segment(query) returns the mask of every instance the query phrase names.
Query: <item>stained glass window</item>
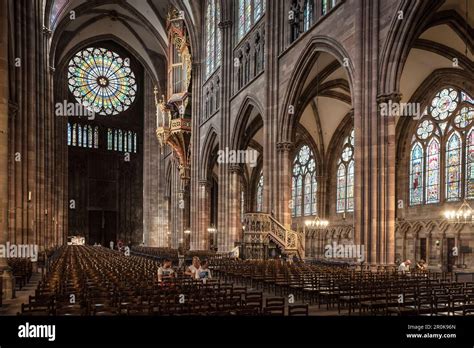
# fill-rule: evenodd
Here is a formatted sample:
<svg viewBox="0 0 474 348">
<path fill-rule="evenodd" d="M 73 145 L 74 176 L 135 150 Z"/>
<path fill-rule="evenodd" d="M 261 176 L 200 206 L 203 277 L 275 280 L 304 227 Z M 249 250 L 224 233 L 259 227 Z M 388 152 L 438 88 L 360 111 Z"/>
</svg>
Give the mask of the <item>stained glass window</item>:
<svg viewBox="0 0 474 348">
<path fill-rule="evenodd" d="M 293 203 L 293 216 L 309 216 L 317 214 L 317 190 L 316 163 L 313 151 L 307 145 L 303 145 L 296 154 L 293 165 L 292 195 Z"/>
<path fill-rule="evenodd" d="M 134 140 L 134 153 L 137 153 L 138 150 L 137 145 L 137 135 L 135 132 L 133 136 L 134 137 L 133 142 Z"/>
<path fill-rule="evenodd" d="M 426 203 L 438 203 L 440 198 L 439 196 L 440 176 L 440 145 L 438 140 L 435 138 L 433 138 L 428 146 L 426 162 L 427 163 L 426 188 Z"/>
<path fill-rule="evenodd" d="M 250 30 L 252 23 L 252 0 L 245 0 L 245 33 L 246 33 Z"/>
<path fill-rule="evenodd" d="M 265 0 L 238 0 L 238 38 L 239 40 L 245 36 L 250 30 L 253 26 L 263 15 L 265 11 Z"/>
<path fill-rule="evenodd" d="M 446 87 L 437 92 L 419 122 L 412 140 L 412 149 L 410 161 L 410 205 L 438 203 L 442 200 L 451 201 L 458 201 L 463 198 L 474 199 L 474 184 L 471 179 L 474 175 L 470 153 L 474 151 L 472 143 L 474 139 L 470 133 L 474 126 L 474 111 L 472 99 L 466 92 L 453 87 Z M 444 173 L 444 179 L 441 183 L 441 173 Z"/>
<path fill-rule="evenodd" d="M 221 33 L 218 27 L 220 20 L 220 0 L 208 0 L 207 3 L 206 26 L 206 76 L 210 76 L 217 68 L 220 64 L 221 54 Z"/>
<path fill-rule="evenodd" d="M 97 149 L 98 149 L 99 145 L 99 130 L 97 126 L 96 126 L 94 130 L 94 148 Z"/>
<path fill-rule="evenodd" d="M 474 128 L 472 128 L 467 138 L 466 162 L 466 199 L 474 199 Z"/>
<path fill-rule="evenodd" d="M 82 126 L 80 125 L 78 125 L 78 135 L 77 133 L 78 138 L 77 138 L 78 140 L 77 145 L 80 147 L 82 147 Z"/>
<path fill-rule="evenodd" d="M 455 117 L 454 120 L 456 127 L 460 129 L 465 128 L 474 120 L 474 108 L 468 107 L 463 107 Z"/>
<path fill-rule="evenodd" d="M 72 132 L 71 125 L 69 122 L 67 126 L 67 130 L 68 134 L 67 132 L 68 145 L 72 145 Z"/>
<path fill-rule="evenodd" d="M 95 132 L 93 127 L 89 125 L 83 125 L 76 123 L 68 123 L 67 128 L 67 132 L 68 137 L 67 142 L 68 146 L 80 147 L 87 148 L 98 148 L 98 128 L 96 125 Z"/>
<path fill-rule="evenodd" d="M 449 201 L 456 201 L 460 199 L 461 193 L 461 148 L 462 146 L 460 137 L 456 131 L 451 136 L 448 141 L 447 145 L 446 154 L 446 199 Z"/>
<path fill-rule="evenodd" d="M 130 66 L 130 62 L 129 58 L 122 58 L 116 53 L 104 48 L 94 48 L 90 47 L 76 53 L 69 63 L 68 72 L 68 77 L 69 89 L 79 103 L 98 114 L 103 115 L 116 115 L 128 109 L 132 104 L 135 99 L 137 91 L 135 76 Z"/>
<path fill-rule="evenodd" d="M 412 148 L 411 154 L 410 165 L 410 204 L 412 205 L 423 204 L 423 151 L 422 147 L 420 143 L 416 143 Z"/>
<path fill-rule="evenodd" d="M 328 6 L 329 0 L 321 0 L 321 7 L 322 5 L 321 9 L 322 15 L 325 15 L 328 11 Z"/>
<path fill-rule="evenodd" d="M 89 125 L 88 128 L 88 147 L 91 148 L 93 147 L 93 143 L 94 139 L 93 134 L 93 130 L 92 126 Z"/>
<path fill-rule="evenodd" d="M 346 168 L 344 164 L 345 163 L 340 163 L 338 168 L 337 175 L 337 196 L 336 209 L 337 213 L 341 213 L 345 212 L 346 192 Z"/>
<path fill-rule="evenodd" d="M 255 21 L 257 21 L 263 16 L 265 4 L 265 0 L 255 0 L 254 5 L 254 11 Z"/>
<path fill-rule="evenodd" d="M 337 0 L 321 0 L 321 14 L 324 15 L 328 13 L 329 11 L 330 10 L 336 6 L 337 2 Z"/>
<path fill-rule="evenodd" d="M 259 179 L 257 186 L 256 195 L 256 208 L 257 212 L 262 212 L 263 208 L 263 190 L 264 180 L 263 173 L 261 173 Z"/>
<path fill-rule="evenodd" d="M 245 27 L 246 18 L 245 17 L 245 11 L 246 1 L 244 0 L 239 0 L 239 25 L 239 32 L 238 30 L 239 35 L 239 39 L 243 37 L 244 36 L 246 32 Z"/>
<path fill-rule="evenodd" d="M 352 130 L 349 136 L 344 139 L 344 142 L 341 156 L 338 162 L 336 181 L 336 213 L 353 212 L 354 210 L 354 168 L 355 164 L 354 159 L 354 130 Z"/>
<path fill-rule="evenodd" d="M 455 89 L 451 88 L 447 88 L 442 90 L 433 98 L 430 109 L 430 112 L 433 118 L 437 120 L 444 120 L 457 108 L 458 100 L 458 93 Z"/>
<path fill-rule="evenodd" d="M 122 151 L 123 147 L 123 139 L 122 134 L 123 136 L 122 130 L 119 130 L 118 133 L 118 149 L 116 150 L 121 151 Z"/>
<path fill-rule="evenodd" d="M 113 148 L 113 136 L 112 129 L 109 128 L 107 132 L 107 150 L 112 150 Z"/>
<path fill-rule="evenodd" d="M 303 180 L 301 175 L 300 175 L 296 177 L 296 181 L 295 192 L 296 190 L 295 199 L 295 216 L 301 216 L 302 214 L 302 196 L 303 184 Z"/>
<path fill-rule="evenodd" d="M 303 18 L 304 16 L 304 31 L 308 31 L 312 24 L 313 20 L 313 0 L 305 0 L 304 5 Z"/>
<path fill-rule="evenodd" d="M 421 140 L 425 140 L 431 136 L 435 127 L 432 121 L 428 120 L 424 120 L 420 125 L 417 130 L 417 134 L 418 136 Z"/>
<path fill-rule="evenodd" d="M 346 209 L 349 213 L 354 211 L 354 170 L 355 165 L 354 160 L 351 160 L 348 167 L 347 179 L 346 200 Z"/>
<path fill-rule="evenodd" d="M 125 131 L 123 135 L 124 139 L 123 139 L 124 144 L 124 148 L 123 150 L 124 152 L 128 152 L 129 151 L 128 146 L 128 133 Z"/>
<path fill-rule="evenodd" d="M 72 146 L 76 146 L 77 142 L 77 124 L 73 124 L 72 129 Z"/>
<path fill-rule="evenodd" d="M 474 99 L 466 93 L 462 91 L 461 93 L 461 97 L 462 101 L 469 103 L 473 105 L 474 105 Z"/>
<path fill-rule="evenodd" d="M 113 147 L 116 152 L 118 149 L 118 130 L 114 130 L 114 147 Z"/>
</svg>

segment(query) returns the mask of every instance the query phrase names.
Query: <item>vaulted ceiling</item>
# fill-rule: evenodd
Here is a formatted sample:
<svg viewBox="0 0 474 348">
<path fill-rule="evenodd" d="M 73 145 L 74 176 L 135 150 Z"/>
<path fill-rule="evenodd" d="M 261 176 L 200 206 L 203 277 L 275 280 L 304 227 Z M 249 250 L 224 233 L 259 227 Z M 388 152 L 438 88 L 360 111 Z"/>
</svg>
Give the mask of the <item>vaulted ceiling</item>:
<svg viewBox="0 0 474 348">
<path fill-rule="evenodd" d="M 465 1 L 451 0 L 447 0 L 432 16 L 426 27 L 423 28 L 423 32 L 413 44 L 404 68 L 400 83 L 400 91 L 402 95 L 402 102 L 406 102 L 410 100 L 417 89 L 435 70 L 442 69 L 458 69 L 473 73 L 474 69 L 474 43 L 472 39 L 474 36 L 473 23 L 474 25 L 474 6 L 470 5 L 467 12 Z"/>
<path fill-rule="evenodd" d="M 127 49 L 139 59 L 146 69 L 156 81 L 160 81 L 166 72 L 167 49 L 168 43 L 166 31 L 166 19 L 169 6 L 172 5 L 184 12 L 188 26 L 194 26 L 199 9 L 195 4 L 191 5 L 190 0 L 124 0 L 120 1 L 102 0 L 48 0 L 45 9 L 47 26 L 52 31 L 51 42 L 51 65 L 55 66 L 72 54 L 74 50 L 85 43 L 109 39 L 113 40 Z"/>
</svg>

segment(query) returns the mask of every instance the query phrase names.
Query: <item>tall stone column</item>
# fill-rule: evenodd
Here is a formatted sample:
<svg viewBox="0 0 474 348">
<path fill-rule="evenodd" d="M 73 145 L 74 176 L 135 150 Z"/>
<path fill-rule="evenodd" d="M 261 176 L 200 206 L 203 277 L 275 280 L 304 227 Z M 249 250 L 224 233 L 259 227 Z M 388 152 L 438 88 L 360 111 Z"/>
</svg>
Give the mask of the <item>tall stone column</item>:
<svg viewBox="0 0 474 348">
<path fill-rule="evenodd" d="M 230 193 L 232 198 L 230 203 L 231 203 L 230 209 L 231 215 L 229 233 L 230 238 L 229 238 L 227 247 L 229 251 L 234 248 L 236 242 L 241 242 L 243 237 L 242 233 L 241 214 L 241 200 L 240 202 L 241 194 L 241 183 L 240 179 L 242 174 L 240 165 L 234 164 L 230 166 Z"/>
<path fill-rule="evenodd" d="M 202 96 L 202 76 L 201 61 L 193 62 L 192 69 L 192 126 L 191 149 L 191 166 L 190 171 L 191 175 L 190 192 L 190 229 L 191 233 L 190 237 L 190 250 L 203 250 L 202 235 L 204 231 L 201 228 L 201 218 L 203 214 L 208 214 L 204 205 L 201 204 L 201 191 L 199 170 L 200 166 L 200 125 L 203 107 L 201 102 Z"/>
<path fill-rule="evenodd" d="M 288 228 L 291 226 L 291 212 L 292 206 L 290 205 L 291 195 L 292 162 L 290 157 L 294 146 L 292 142 L 281 142 L 277 144 L 278 163 L 281 165 L 278 171 L 279 177 L 277 181 L 280 183 L 278 192 L 279 194 L 279 201 L 277 214 L 277 218 L 281 224 Z"/>
<path fill-rule="evenodd" d="M 355 244 L 364 244 L 367 264 L 392 264 L 394 260 L 395 208 L 395 170 L 395 138 L 394 120 L 390 118 L 382 118 L 379 113 L 378 103 L 385 97 L 379 98 L 377 82 L 380 71 L 379 62 L 379 0 L 362 0 L 355 12 L 355 44 L 357 48 L 354 63 L 356 74 L 354 81 L 354 109 L 355 143 L 356 150 L 355 157 L 356 168 L 355 203 Z"/>
<path fill-rule="evenodd" d="M 264 136 L 263 153 L 264 196 L 263 205 L 263 211 L 276 214 L 281 211 L 284 216 L 283 210 L 288 211 L 289 198 L 281 197 L 280 187 L 280 180 L 281 180 L 277 150 L 278 122 L 275 122 L 275 115 L 278 115 L 278 107 L 279 101 L 278 88 L 275 87 L 279 85 L 279 67 L 278 63 L 279 47 L 278 43 L 279 35 L 279 25 L 281 17 L 286 16 L 281 11 L 281 6 L 276 5 L 267 6 L 265 12 L 265 50 L 264 55 L 265 59 L 264 70 L 265 83 L 266 88 L 263 121 L 264 126 L 263 131 Z M 289 219 L 285 223 L 281 221 L 284 225 L 289 223 Z M 289 177 L 285 177 L 284 181 Z"/>
<path fill-rule="evenodd" d="M 191 245 L 191 250 L 205 250 L 209 249 L 209 235 L 207 231 L 210 225 L 211 201 L 211 183 L 207 180 L 200 180 L 199 183 L 199 198 L 198 202 L 200 214 L 198 218 L 198 227 L 192 236 Z"/>
<path fill-rule="evenodd" d="M 9 101 L 9 89 L 8 45 L 8 1 L 0 1 L 0 45 L 2 48 L 0 51 L 0 166 L 1 170 L 0 175 L 0 244 L 5 245 L 8 240 L 8 155 L 8 123 Z M 3 279 L 3 290 L 5 298 L 11 298 L 13 289 L 12 276 L 10 268 L 8 266 L 6 258 L 0 256 L 0 274 Z"/>
<path fill-rule="evenodd" d="M 143 151 L 144 160 L 143 175 L 143 239 L 146 245 L 156 247 L 164 247 L 165 236 L 163 235 L 165 232 L 160 224 L 163 217 L 161 213 L 164 209 L 164 190 L 165 186 L 164 163 L 162 152 L 156 133 L 157 124 L 156 121 L 156 106 L 154 102 L 154 90 L 152 77 L 146 72 L 144 82 L 145 103 L 144 110 L 144 128 Z"/>
<path fill-rule="evenodd" d="M 221 88 L 221 103 L 220 120 L 221 118 L 219 145 L 220 149 L 230 148 L 232 132 L 231 127 L 231 117 L 230 102 L 232 91 L 232 68 L 233 64 L 232 49 L 233 45 L 232 28 L 232 11 L 226 5 L 222 14 L 221 22 L 218 24 L 222 34 L 222 48 L 221 79 L 222 83 Z M 231 223 L 235 218 L 235 212 L 232 211 L 232 201 L 237 198 L 231 192 L 231 174 L 227 165 L 219 164 L 219 171 L 218 212 L 217 237 L 218 252 L 228 252 L 230 247 L 233 243 L 231 236 L 235 235 L 235 226 Z"/>
</svg>

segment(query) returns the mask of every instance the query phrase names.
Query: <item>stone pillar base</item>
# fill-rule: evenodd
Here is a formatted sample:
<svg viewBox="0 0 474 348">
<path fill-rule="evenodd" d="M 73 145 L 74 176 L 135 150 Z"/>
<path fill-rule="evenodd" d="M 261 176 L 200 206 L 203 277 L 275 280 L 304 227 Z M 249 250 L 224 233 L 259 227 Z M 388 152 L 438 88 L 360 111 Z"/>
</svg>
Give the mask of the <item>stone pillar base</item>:
<svg viewBox="0 0 474 348">
<path fill-rule="evenodd" d="M 5 269 L 3 270 L 2 279 L 2 283 L 3 299 L 12 299 L 14 295 L 14 279 L 10 269 Z"/>
</svg>

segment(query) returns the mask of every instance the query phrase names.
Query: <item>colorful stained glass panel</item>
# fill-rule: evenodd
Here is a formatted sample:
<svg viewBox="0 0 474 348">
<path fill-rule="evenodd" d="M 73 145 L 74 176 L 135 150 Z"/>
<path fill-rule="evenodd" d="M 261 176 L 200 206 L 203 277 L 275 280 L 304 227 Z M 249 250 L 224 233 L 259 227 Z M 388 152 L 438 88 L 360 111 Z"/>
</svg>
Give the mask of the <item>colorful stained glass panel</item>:
<svg viewBox="0 0 474 348">
<path fill-rule="evenodd" d="M 103 115 L 116 115 L 128 109 L 132 104 L 135 99 L 137 91 L 135 76 L 130 66 L 130 62 L 128 58 L 124 59 L 116 53 L 104 48 L 94 48 L 90 47 L 80 51 L 70 60 L 68 68 L 68 77 L 69 89 L 79 103 L 98 114 Z"/>
</svg>

